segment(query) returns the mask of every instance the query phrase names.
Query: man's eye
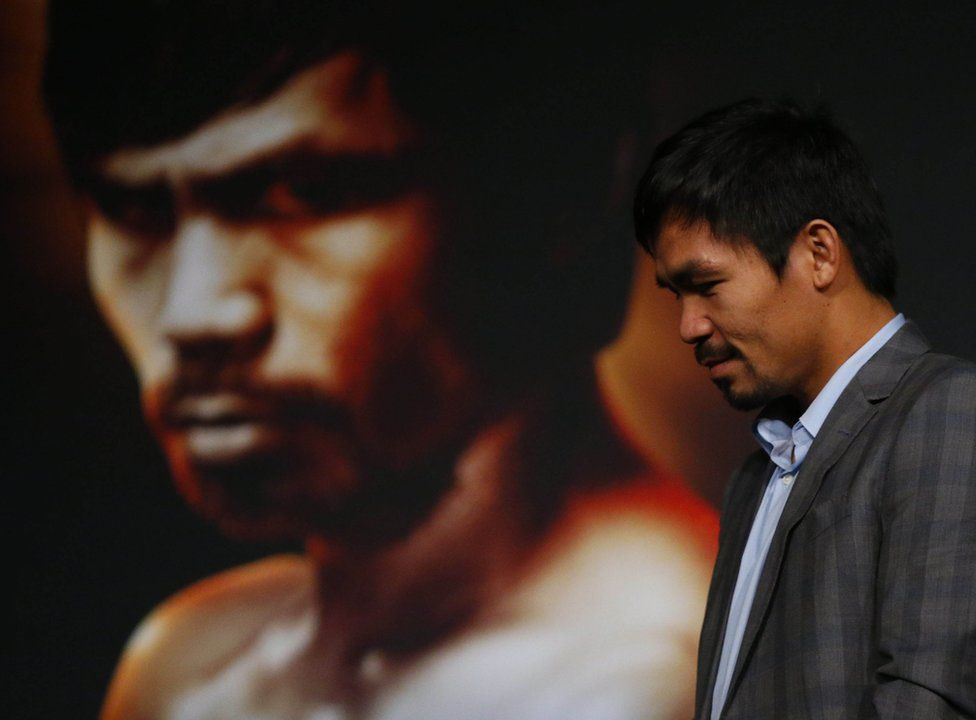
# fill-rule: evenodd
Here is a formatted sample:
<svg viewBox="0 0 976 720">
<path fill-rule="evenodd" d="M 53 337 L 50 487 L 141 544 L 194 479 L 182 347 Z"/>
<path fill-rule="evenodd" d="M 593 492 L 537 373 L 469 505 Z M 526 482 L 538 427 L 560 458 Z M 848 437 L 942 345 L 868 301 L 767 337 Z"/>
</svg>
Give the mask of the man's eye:
<svg viewBox="0 0 976 720">
<path fill-rule="evenodd" d="M 261 200 L 261 210 L 275 217 L 292 218 L 335 215 L 357 211 L 391 201 L 408 190 L 413 178 L 405 164 L 384 158 L 362 158 L 333 161 L 320 168 L 305 168 L 269 183 Z"/>
<path fill-rule="evenodd" d="M 303 197 L 303 193 L 299 192 L 293 184 L 282 181 L 278 181 L 269 186 L 258 204 L 258 208 L 261 213 L 278 217 L 299 217 L 314 214 L 314 206 Z"/>
<path fill-rule="evenodd" d="M 198 182 L 193 189 L 197 200 L 229 220 L 241 222 L 260 221 L 296 221 L 354 212 L 389 202 L 417 186 L 419 181 L 413 157 L 363 156 L 321 158 L 310 154 L 302 154 L 237 172 L 229 176 Z"/>
<path fill-rule="evenodd" d="M 172 195 L 163 185 L 142 188 L 104 187 L 94 189 L 91 193 L 91 199 L 100 214 L 112 224 L 132 235 L 153 239 L 170 235 L 174 231 L 175 221 L 175 210 Z"/>
<path fill-rule="evenodd" d="M 372 183 L 336 178 L 331 179 L 301 178 L 289 180 L 278 180 L 269 185 L 255 207 L 259 215 L 281 219 L 296 219 L 334 215 L 356 211 L 391 200 L 397 193 L 380 182 Z"/>
<path fill-rule="evenodd" d="M 708 282 L 696 284 L 694 288 L 696 293 L 705 297 L 709 297 L 715 294 L 715 288 L 719 283 L 719 281 L 710 281 Z"/>
</svg>

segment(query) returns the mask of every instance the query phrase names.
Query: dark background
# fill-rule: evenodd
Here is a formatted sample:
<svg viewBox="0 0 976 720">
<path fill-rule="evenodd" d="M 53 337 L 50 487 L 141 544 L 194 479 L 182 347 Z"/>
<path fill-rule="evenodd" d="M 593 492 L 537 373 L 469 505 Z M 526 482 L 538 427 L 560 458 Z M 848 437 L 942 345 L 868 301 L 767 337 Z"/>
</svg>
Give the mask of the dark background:
<svg viewBox="0 0 976 720">
<path fill-rule="evenodd" d="M 4 357 L 2 434 L 3 526 L 6 534 L 8 594 L 14 609 L 6 615 L 3 717 L 94 717 L 123 642 L 141 617 L 166 596 L 200 577 L 272 550 L 231 543 L 187 512 L 172 489 L 162 459 L 141 423 L 133 374 L 94 310 L 84 282 L 80 215 L 66 188 L 35 91 L 42 50 L 42 4 L 33 0 L 9 0 L 0 5 L 0 231 L 4 256 L 2 268 Z M 976 265 L 970 209 L 976 186 L 976 92 L 976 2 L 934 3 L 913 11 L 890 4 L 764 2 L 709 4 L 647 1 L 634 7 L 614 6 L 625 63 L 618 67 L 645 88 L 640 138 L 644 158 L 655 140 L 705 109 L 750 95 L 781 96 L 828 103 L 864 150 L 887 202 L 902 266 L 898 308 L 920 324 L 938 349 L 976 360 L 976 325 L 971 298 Z M 715 455 L 703 472 L 687 474 L 713 503 L 729 470 L 748 447 L 744 418 L 729 421 L 732 441 L 714 441 Z M 705 437 L 703 454 L 714 445 Z"/>
</svg>

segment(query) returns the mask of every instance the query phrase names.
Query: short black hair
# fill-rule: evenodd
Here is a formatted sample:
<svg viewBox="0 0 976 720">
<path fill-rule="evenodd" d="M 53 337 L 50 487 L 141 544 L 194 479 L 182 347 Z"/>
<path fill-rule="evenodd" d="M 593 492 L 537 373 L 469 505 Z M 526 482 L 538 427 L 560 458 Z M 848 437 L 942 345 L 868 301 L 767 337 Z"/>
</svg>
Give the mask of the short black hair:
<svg viewBox="0 0 976 720">
<path fill-rule="evenodd" d="M 728 242 L 752 244 L 780 277 L 797 233 L 809 221 L 820 217 L 834 225 L 851 254 L 857 274 L 869 292 L 891 299 L 896 293 L 897 264 L 892 238 L 880 193 L 871 178 L 864 158 L 823 106 L 809 111 L 792 100 L 749 99 L 705 113 L 659 144 L 636 190 L 633 212 L 637 239 L 651 254 L 664 224 L 674 221 L 687 224 L 706 221 L 716 237 Z"/>
</svg>

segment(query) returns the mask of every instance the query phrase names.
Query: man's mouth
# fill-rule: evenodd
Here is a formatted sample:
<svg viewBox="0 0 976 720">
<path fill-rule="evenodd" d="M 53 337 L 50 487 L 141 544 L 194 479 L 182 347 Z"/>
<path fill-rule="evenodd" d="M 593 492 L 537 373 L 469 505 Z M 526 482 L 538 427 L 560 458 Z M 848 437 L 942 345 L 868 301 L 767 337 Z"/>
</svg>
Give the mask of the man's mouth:
<svg viewBox="0 0 976 720">
<path fill-rule="evenodd" d="M 710 360 L 703 364 L 709 371 L 710 375 L 713 379 L 723 374 L 736 358 L 734 356 L 730 356 L 723 359 L 716 359 Z"/>
<path fill-rule="evenodd" d="M 713 350 L 704 346 L 698 346 L 695 353 L 697 362 L 708 370 L 712 378 L 719 376 L 730 366 L 732 362 L 740 358 L 739 354 L 734 348 L 728 347 Z"/>
<path fill-rule="evenodd" d="M 269 403 L 232 393 L 221 392 L 207 395 L 193 395 L 182 398 L 173 404 L 165 419 L 169 429 L 183 436 L 188 459 L 195 465 L 210 466 L 223 466 L 232 465 L 272 453 L 280 449 L 285 440 L 284 420 Z"/>
</svg>

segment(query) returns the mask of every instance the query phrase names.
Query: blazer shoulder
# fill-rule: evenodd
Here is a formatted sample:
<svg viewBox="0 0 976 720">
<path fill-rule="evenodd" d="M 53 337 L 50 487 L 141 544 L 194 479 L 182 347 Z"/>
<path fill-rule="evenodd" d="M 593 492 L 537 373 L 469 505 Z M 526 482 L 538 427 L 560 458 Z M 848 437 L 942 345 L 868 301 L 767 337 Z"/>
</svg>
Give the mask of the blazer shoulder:
<svg viewBox="0 0 976 720">
<path fill-rule="evenodd" d="M 917 491 L 933 491 L 936 487 L 961 483 L 964 487 L 976 479 L 976 456 L 973 451 L 976 441 L 976 364 L 951 356 L 932 353 L 921 357 L 906 374 L 878 414 L 879 421 L 871 437 L 886 453 L 885 492 L 889 499 L 907 497 Z"/>
<path fill-rule="evenodd" d="M 957 356 L 935 352 L 927 352 L 919 357 L 915 367 L 933 372 L 946 373 L 951 375 L 968 376 L 976 375 L 976 363 Z"/>
<path fill-rule="evenodd" d="M 970 401 L 976 409 L 976 363 L 955 356 L 930 352 L 920 356 L 904 375 L 893 395 L 902 396 L 903 400 L 911 405 L 929 398 L 952 396 L 957 401 Z"/>
</svg>

